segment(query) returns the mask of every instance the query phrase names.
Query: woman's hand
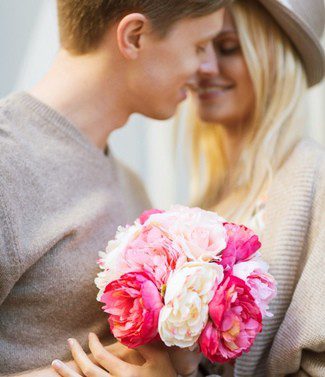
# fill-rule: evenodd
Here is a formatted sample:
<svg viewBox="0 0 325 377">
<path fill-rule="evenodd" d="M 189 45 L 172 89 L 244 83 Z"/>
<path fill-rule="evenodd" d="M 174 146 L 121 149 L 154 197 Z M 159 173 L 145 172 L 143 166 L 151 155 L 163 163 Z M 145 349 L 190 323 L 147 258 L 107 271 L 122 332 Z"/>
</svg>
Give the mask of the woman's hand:
<svg viewBox="0 0 325 377">
<path fill-rule="evenodd" d="M 171 361 L 177 373 L 185 377 L 189 377 L 196 376 L 198 369 L 199 364 L 202 359 L 202 355 L 197 351 L 190 351 L 188 348 L 184 349 L 174 346 L 176 347 L 168 347 L 168 352 L 170 356 Z"/>
<path fill-rule="evenodd" d="M 177 375 L 172 365 L 168 354 L 166 350 L 157 345 L 149 345 L 138 347 L 136 351 L 132 349 L 129 355 L 125 346 L 111 345 L 105 349 L 95 334 L 89 334 L 89 347 L 93 356 L 95 363 L 91 361 L 77 341 L 71 338 L 69 344 L 73 358 L 83 374 L 79 373 L 72 368 L 57 360 L 52 363 L 52 366 L 59 375 L 63 377 L 78 377 L 84 375 L 94 377 L 176 377 Z M 128 362 L 124 360 L 131 360 L 135 363 Z M 111 346 L 111 352 L 108 352 Z M 117 353 L 114 356 L 113 352 Z"/>
</svg>

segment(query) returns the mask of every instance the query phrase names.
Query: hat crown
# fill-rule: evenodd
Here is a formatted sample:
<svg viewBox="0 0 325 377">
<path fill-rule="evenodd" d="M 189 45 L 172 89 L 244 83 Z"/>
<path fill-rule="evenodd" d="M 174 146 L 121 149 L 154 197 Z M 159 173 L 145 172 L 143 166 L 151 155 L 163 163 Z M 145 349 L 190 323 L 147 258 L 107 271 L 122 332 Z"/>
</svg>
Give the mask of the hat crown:
<svg viewBox="0 0 325 377">
<path fill-rule="evenodd" d="M 302 22 L 320 39 L 324 31 L 325 19 L 325 9 L 324 0 L 277 0 L 282 6 L 287 8 Z"/>
<path fill-rule="evenodd" d="M 324 0 L 258 0 L 284 31 L 295 47 L 301 58 L 305 68 L 309 87 L 315 85 L 323 79 L 325 72 L 325 58 L 324 49 L 321 43 L 321 38 L 324 30 L 325 22 L 325 7 Z"/>
</svg>

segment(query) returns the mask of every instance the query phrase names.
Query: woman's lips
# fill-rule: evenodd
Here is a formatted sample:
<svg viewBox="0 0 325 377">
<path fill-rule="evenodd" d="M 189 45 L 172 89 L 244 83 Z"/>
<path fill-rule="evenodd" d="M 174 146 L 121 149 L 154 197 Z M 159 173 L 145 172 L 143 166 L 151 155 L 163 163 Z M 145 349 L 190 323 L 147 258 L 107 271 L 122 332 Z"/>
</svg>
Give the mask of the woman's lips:
<svg viewBox="0 0 325 377">
<path fill-rule="evenodd" d="M 226 85 L 228 86 L 222 85 L 212 85 L 208 86 L 199 86 L 196 92 L 200 100 L 208 100 L 212 99 L 217 98 L 223 95 L 234 87 L 233 85 Z"/>
</svg>

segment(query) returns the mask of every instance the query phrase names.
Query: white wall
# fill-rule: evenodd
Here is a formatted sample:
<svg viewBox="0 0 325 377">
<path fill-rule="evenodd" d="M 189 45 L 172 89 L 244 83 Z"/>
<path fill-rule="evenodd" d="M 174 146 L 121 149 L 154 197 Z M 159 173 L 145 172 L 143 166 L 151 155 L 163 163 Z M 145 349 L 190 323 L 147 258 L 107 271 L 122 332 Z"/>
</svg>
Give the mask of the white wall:
<svg viewBox="0 0 325 377">
<path fill-rule="evenodd" d="M 58 49 L 58 43 L 55 0 L 0 0 L 0 97 L 11 92 L 29 88 L 45 73 Z M 181 145 L 175 153 L 172 145 L 174 132 L 173 121 L 159 122 L 136 115 L 131 118 L 126 127 L 113 133 L 110 141 L 113 152 L 121 159 L 139 173 L 144 181 L 150 196 L 155 206 L 162 208 L 168 207 L 171 203 L 180 202 L 185 203 L 187 199 L 187 169 L 181 156 Z M 308 133 L 325 146 L 325 82 L 309 92 L 309 124 Z"/>
</svg>

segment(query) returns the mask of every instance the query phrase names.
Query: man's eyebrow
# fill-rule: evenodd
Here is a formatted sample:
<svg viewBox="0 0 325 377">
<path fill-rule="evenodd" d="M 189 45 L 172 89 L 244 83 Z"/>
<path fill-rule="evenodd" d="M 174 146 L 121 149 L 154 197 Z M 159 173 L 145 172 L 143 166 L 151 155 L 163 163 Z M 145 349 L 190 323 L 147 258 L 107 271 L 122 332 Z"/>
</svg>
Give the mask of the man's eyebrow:
<svg viewBox="0 0 325 377">
<path fill-rule="evenodd" d="M 219 32 L 214 32 L 212 33 L 211 31 L 211 33 L 200 40 L 199 42 L 203 43 L 208 42 L 211 40 L 215 39 L 218 36 Z"/>
<path fill-rule="evenodd" d="M 211 40 L 213 40 L 219 37 L 219 36 L 223 36 L 229 34 L 236 34 L 237 36 L 237 30 L 232 28 L 231 29 L 227 29 L 220 31 L 212 33 L 208 36 L 207 36 L 199 42 L 203 43 L 208 42 Z"/>
</svg>

